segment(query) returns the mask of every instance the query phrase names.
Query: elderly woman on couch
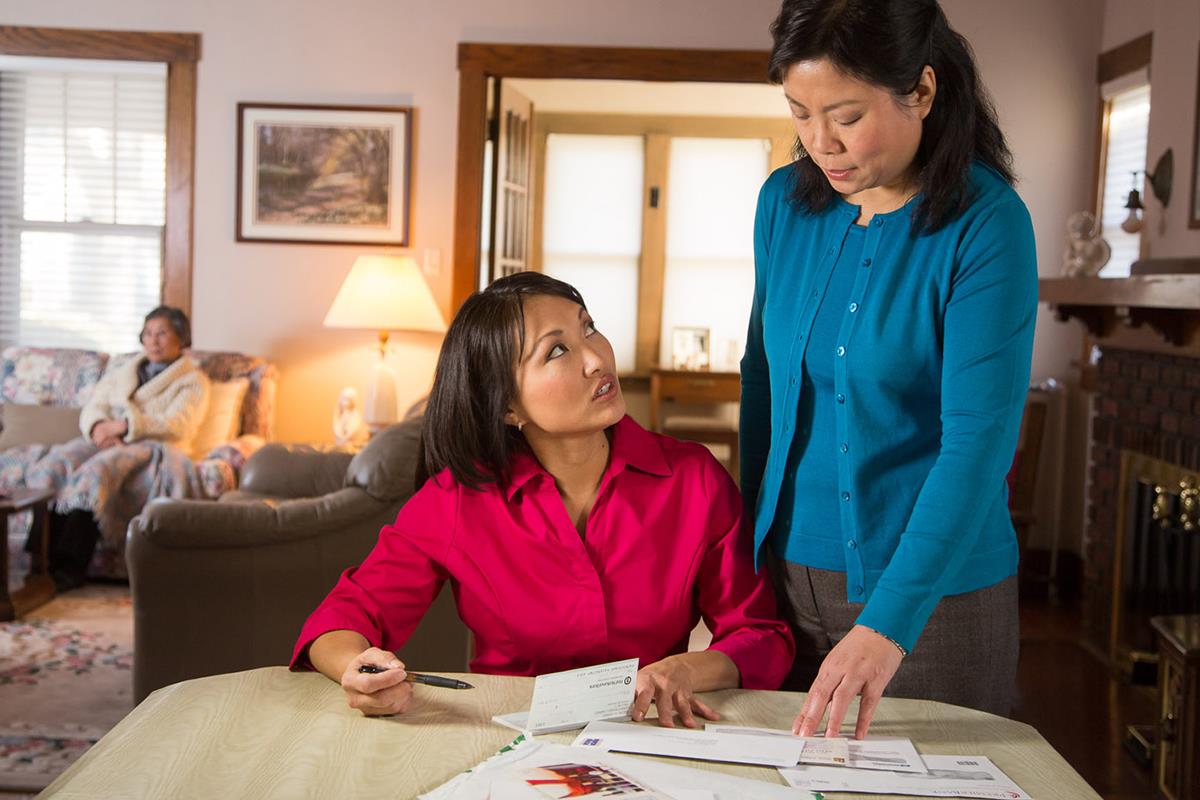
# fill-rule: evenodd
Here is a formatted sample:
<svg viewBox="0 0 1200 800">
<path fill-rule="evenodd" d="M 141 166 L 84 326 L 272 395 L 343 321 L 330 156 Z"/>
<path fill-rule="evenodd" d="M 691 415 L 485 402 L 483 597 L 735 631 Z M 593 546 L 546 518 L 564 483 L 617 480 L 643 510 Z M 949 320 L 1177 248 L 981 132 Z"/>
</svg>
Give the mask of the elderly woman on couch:
<svg viewBox="0 0 1200 800">
<path fill-rule="evenodd" d="M 140 338 L 144 354 L 113 366 L 103 375 L 80 414 L 81 439 L 53 448 L 38 468 L 62 473 L 67 481 L 60 489 L 50 523 L 49 569 L 59 592 L 81 585 L 101 531 L 98 518 L 97 497 L 105 496 L 131 473 L 128 454 L 120 452 L 122 445 L 152 441 L 172 446 L 182 453 L 190 452 L 193 439 L 208 407 L 209 380 L 183 350 L 191 344 L 190 321 L 180 309 L 161 305 L 146 315 Z M 39 552 L 36 536 L 32 536 L 27 547 L 33 554 Z"/>
</svg>

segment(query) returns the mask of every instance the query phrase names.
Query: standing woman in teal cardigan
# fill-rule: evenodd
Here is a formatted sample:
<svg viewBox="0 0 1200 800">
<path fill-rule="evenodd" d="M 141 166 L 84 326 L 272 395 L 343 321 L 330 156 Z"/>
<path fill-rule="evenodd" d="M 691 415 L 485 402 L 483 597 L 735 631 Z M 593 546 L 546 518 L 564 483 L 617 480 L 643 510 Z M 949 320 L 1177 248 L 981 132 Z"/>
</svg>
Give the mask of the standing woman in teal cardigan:
<svg viewBox="0 0 1200 800">
<path fill-rule="evenodd" d="M 793 727 L 804 736 L 817 732 L 828 708 L 828 732 L 837 736 L 852 699 L 862 696 L 854 735 L 864 736 L 882 694 L 935 699 L 1007 715 L 1012 702 L 1018 653 L 1017 544 L 1008 513 L 1005 477 L 1014 452 L 1029 376 L 1037 297 L 1035 245 L 1028 211 L 1012 187 L 1011 156 L 965 39 L 951 29 L 936 0 L 786 0 L 774 25 L 769 77 L 784 88 L 798 135 L 796 162 L 771 174 L 761 191 L 755 225 L 756 285 L 742 370 L 742 489 L 755 518 L 755 552 L 768 563 L 796 637 L 798 654 L 787 688 L 810 691 Z"/>
</svg>

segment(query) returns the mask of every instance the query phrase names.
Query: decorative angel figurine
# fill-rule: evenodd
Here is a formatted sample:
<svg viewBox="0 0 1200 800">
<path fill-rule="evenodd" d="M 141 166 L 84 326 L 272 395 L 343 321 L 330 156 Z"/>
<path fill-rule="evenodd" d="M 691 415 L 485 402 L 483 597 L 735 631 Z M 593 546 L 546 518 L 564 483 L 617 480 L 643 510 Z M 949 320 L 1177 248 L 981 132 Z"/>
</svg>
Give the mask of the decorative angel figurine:
<svg viewBox="0 0 1200 800">
<path fill-rule="evenodd" d="M 336 444 L 358 447 L 365 443 L 370 436 L 362 414 L 357 391 L 352 387 L 345 387 L 341 393 L 333 417 L 333 430 Z"/>
<path fill-rule="evenodd" d="M 1067 243 L 1064 255 L 1063 274 L 1069 277 L 1094 277 L 1108 261 L 1111 255 L 1111 247 L 1099 234 L 1099 227 L 1093 214 L 1087 211 L 1078 211 L 1069 217 L 1067 223 Z"/>
</svg>

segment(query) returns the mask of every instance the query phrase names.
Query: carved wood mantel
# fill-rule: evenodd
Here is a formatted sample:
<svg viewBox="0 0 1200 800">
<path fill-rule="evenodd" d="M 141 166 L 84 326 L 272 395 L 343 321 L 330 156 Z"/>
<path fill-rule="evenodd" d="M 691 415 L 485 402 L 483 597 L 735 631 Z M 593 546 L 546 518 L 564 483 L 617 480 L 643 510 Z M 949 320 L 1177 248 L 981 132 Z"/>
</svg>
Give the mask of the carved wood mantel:
<svg viewBox="0 0 1200 800">
<path fill-rule="evenodd" d="M 1083 322 L 1092 336 L 1098 338 L 1109 338 L 1121 327 L 1149 327 L 1170 344 L 1177 346 L 1200 346 L 1200 274 L 1159 274 L 1155 275 L 1137 275 L 1127 278 L 1052 278 L 1039 280 L 1039 300 L 1049 305 L 1062 322 L 1074 317 Z"/>
</svg>

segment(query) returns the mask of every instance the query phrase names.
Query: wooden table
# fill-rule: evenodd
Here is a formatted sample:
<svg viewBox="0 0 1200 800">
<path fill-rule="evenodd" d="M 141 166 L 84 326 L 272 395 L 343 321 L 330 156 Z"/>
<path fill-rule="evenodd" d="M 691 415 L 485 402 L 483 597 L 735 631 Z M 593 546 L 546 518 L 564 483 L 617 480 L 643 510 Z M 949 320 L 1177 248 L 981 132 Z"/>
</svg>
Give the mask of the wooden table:
<svg viewBox="0 0 1200 800">
<path fill-rule="evenodd" d="M 477 689 L 451 692 L 418 686 L 411 711 L 392 718 L 366 718 L 347 707 L 341 688 L 321 675 L 271 667 L 183 682 L 155 691 L 41 795 L 66 800 L 105 797 L 140 798 L 254 797 L 259 798 L 413 798 L 488 757 L 513 738 L 514 732 L 489 721 L 492 715 L 526 709 L 532 693 L 533 679 L 463 674 Z M 872 734 L 910 737 L 922 753 L 986 755 L 1037 800 L 1100 800 L 1098 796 L 1031 726 L 983 713 L 928 701 L 885 699 L 878 708 Z M 788 728 L 803 696 L 794 693 L 727 690 L 704 696 L 730 723 Z M 691 766 L 784 784 L 775 769 L 688 761 Z M 569 744 L 575 732 L 538 737 Z M 837 794 L 836 798 L 862 797 L 880 800 L 880 796 Z"/>
<path fill-rule="evenodd" d="M 55 588 L 48 571 L 48 544 L 49 540 L 48 515 L 48 504 L 55 496 L 56 492 L 51 489 L 18 489 L 0 496 L 0 533 L 3 537 L 3 546 L 0 550 L 0 584 L 0 621 L 11 621 L 47 602 L 55 596 Z M 32 510 L 34 515 L 32 531 L 40 527 L 41 533 L 40 569 L 28 575 L 22 587 L 10 595 L 8 586 L 9 566 L 8 522 L 10 514 Z"/>
</svg>

